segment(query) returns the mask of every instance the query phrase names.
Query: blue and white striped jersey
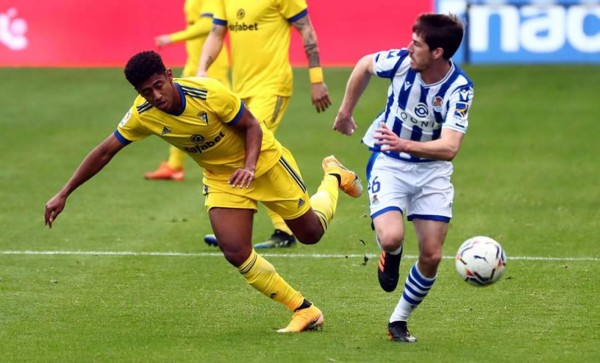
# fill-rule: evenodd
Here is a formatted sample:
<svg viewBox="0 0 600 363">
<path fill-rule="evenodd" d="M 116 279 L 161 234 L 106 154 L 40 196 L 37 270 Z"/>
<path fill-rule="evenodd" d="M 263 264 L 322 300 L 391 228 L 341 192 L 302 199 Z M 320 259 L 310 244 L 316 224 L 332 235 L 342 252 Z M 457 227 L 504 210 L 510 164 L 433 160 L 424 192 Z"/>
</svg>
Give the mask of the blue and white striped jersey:
<svg viewBox="0 0 600 363">
<path fill-rule="evenodd" d="M 449 72 L 441 81 L 433 84 L 424 84 L 419 74 L 410 68 L 410 58 L 406 49 L 394 49 L 376 53 L 373 66 L 375 75 L 391 80 L 385 109 L 372 123 L 362 140 L 372 151 L 380 151 L 380 147 L 374 144 L 374 137 L 375 129 L 384 121 L 389 129 L 396 133 L 400 138 L 423 142 L 439 139 L 443 128 L 449 128 L 465 133 L 468 127 L 468 114 L 473 98 L 473 83 L 461 69 L 453 63 Z M 422 162 L 431 160 L 410 155 L 406 153 L 390 152 L 385 152 L 386 155 L 399 159 L 412 162 Z"/>
</svg>

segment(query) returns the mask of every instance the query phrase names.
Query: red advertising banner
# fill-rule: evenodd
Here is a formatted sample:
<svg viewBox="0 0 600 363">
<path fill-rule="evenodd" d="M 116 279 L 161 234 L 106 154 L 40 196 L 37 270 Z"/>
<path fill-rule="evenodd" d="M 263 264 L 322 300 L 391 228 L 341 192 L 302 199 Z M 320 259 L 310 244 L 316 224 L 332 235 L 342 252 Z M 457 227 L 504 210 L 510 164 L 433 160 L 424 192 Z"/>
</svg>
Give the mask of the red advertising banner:
<svg viewBox="0 0 600 363">
<path fill-rule="evenodd" d="M 122 66 L 130 56 L 141 50 L 154 49 L 154 36 L 179 30 L 185 26 L 183 11 L 183 0 L 173 1 L 145 0 L 93 1 L 69 0 L 35 1 L 28 0 L 0 0 L 0 66 L 35 66 L 68 67 Z M 433 10 L 433 0 L 404 1 L 392 0 L 374 0 L 367 2 L 332 0 L 309 0 L 309 12 L 317 33 L 322 63 L 326 65 L 352 65 L 364 54 L 378 50 L 406 46 L 410 40 L 412 24 L 417 14 Z M 161 50 L 166 63 L 172 66 L 182 66 L 185 61 L 185 51 L 183 45 L 174 45 Z M 294 65 L 307 65 L 299 35 L 294 30 L 291 58 Z"/>
</svg>

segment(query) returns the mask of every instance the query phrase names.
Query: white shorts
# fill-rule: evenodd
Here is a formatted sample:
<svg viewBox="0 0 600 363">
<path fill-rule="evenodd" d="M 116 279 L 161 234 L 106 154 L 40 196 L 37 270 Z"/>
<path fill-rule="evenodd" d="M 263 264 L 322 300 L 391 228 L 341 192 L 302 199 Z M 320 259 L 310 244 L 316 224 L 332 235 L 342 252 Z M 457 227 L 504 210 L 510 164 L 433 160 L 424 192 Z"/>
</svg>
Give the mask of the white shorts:
<svg viewBox="0 0 600 363">
<path fill-rule="evenodd" d="M 448 161 L 436 161 L 416 163 L 399 160 L 378 152 L 373 154 L 367 167 L 368 190 L 370 202 L 370 213 L 372 218 L 392 210 L 400 211 L 409 221 L 415 218 L 447 222 L 452 218 L 452 206 L 454 194 L 454 189 L 450 180 L 453 169 L 452 163 Z"/>
</svg>

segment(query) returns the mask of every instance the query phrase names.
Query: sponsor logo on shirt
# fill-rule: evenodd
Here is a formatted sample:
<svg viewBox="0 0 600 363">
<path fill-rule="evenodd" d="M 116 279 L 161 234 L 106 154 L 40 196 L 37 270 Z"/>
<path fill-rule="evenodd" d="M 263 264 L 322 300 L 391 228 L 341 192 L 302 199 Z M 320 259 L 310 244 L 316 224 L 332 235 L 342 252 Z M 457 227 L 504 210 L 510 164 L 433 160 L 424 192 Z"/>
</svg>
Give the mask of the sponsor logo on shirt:
<svg viewBox="0 0 600 363">
<path fill-rule="evenodd" d="M 242 31 L 258 31 L 258 23 L 250 24 L 237 22 L 233 24 L 229 24 L 228 27 L 229 31 L 235 32 Z"/>
<path fill-rule="evenodd" d="M 415 107 L 415 109 L 414 110 L 416 115 L 423 118 L 427 116 L 429 112 L 427 105 L 426 105 L 423 103 L 418 103 Z"/>
<path fill-rule="evenodd" d="M 201 135 L 197 134 L 193 134 L 190 138 L 190 142 L 191 141 L 196 144 L 201 144 L 206 139 Z"/>
<path fill-rule="evenodd" d="M 253 24 L 249 24 L 242 21 L 245 17 L 246 14 L 244 9 L 240 8 L 237 12 L 236 15 L 237 19 L 241 22 L 237 22 L 228 25 L 229 31 L 258 31 L 258 23 L 256 22 Z"/>
<path fill-rule="evenodd" d="M 197 145 L 190 147 L 185 147 L 184 150 L 189 153 L 197 153 L 199 154 L 213 147 L 219 143 L 225 136 L 223 132 L 220 132 L 218 136 L 211 140 L 205 142 L 205 138 L 201 135 L 197 134 L 192 135 L 190 138 L 191 141 Z"/>
</svg>

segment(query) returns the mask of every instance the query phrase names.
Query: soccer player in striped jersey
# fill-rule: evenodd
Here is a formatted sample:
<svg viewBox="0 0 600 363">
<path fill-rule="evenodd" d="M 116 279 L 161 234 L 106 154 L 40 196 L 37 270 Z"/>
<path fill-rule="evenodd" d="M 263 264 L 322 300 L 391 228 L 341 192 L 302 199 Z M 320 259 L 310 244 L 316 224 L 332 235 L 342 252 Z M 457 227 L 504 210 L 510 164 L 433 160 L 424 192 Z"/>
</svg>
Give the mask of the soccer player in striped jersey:
<svg viewBox="0 0 600 363">
<path fill-rule="evenodd" d="M 362 193 L 362 187 L 355 173 L 347 169 L 333 156 L 326 157 L 323 161 L 324 176 L 316 194 L 309 196 L 294 158 L 253 115 L 240 98 L 216 80 L 205 77 L 173 78 L 171 70 L 165 67 L 160 56 L 156 52 L 148 51 L 135 54 L 125 66 L 125 76 L 139 94 L 134 103 L 112 134 L 90 152 L 61 190 L 45 206 L 45 223 L 50 227 L 64 208 L 68 196 L 77 188 L 98 173 L 121 150 L 129 144 L 154 135 L 186 152 L 203 170 L 205 202 L 212 227 L 219 241 L 219 246 L 228 262 L 236 268 L 249 284 L 269 298 L 284 305 L 294 312 L 291 322 L 277 332 L 292 333 L 320 328 L 324 321 L 322 312 L 282 278 L 271 264 L 254 251 L 251 239 L 253 216 L 257 208 L 257 202 L 261 202 L 281 215 L 300 241 L 306 244 L 318 243 L 335 213 L 339 189 L 356 198 Z"/>
<path fill-rule="evenodd" d="M 155 39 L 155 43 L 159 49 L 169 45 L 185 41 L 187 57 L 182 76 L 185 77 L 191 77 L 196 75 L 203 45 L 212 27 L 212 22 L 214 9 L 217 4 L 218 0 L 185 0 L 184 11 L 187 26 L 184 30 L 168 34 L 159 35 Z M 169 156 L 167 161 L 161 163 L 158 169 L 151 172 L 145 173 L 144 177 L 149 180 L 174 180 L 179 181 L 184 180 L 184 165 L 185 153 L 172 145 L 169 149 Z M 217 56 L 214 63 L 207 75 L 220 81 L 229 88 L 230 86 L 229 75 L 229 61 L 225 46 Z"/>
<path fill-rule="evenodd" d="M 289 59 L 289 54 L 292 26 L 300 33 L 308 61 L 312 103 L 318 112 L 325 111 L 331 104 L 327 88 L 325 84 L 319 58 L 319 52 L 316 35 L 309 17 L 306 0 L 273 0 L 265 1 L 221 0 L 214 14 L 212 30 L 205 43 L 199 66 L 199 75 L 203 75 L 211 69 L 228 33 L 230 39 L 233 89 L 245 102 L 259 121 L 264 123 L 271 132 L 275 133 L 287 108 L 292 92 L 292 71 Z M 257 248 L 290 247 L 295 243 L 294 236 L 281 217 L 271 210 L 267 209 L 275 230 L 270 239 L 256 245 Z M 210 244 L 217 242 L 213 236 L 209 235 L 204 240 Z"/>
<path fill-rule="evenodd" d="M 383 51 L 365 56 L 356 65 L 347 83 L 344 98 L 334 122 L 334 129 L 346 135 L 352 135 L 357 127 L 352 114 L 372 75 L 388 79 L 390 83 L 384 111 L 375 118 L 361 141 L 373 152 L 367 166 L 368 189 L 370 201 L 370 213 L 377 242 L 382 250 L 378 271 L 378 279 L 383 290 L 390 292 L 396 288 L 399 278 L 399 268 L 405 234 L 404 217 L 413 222 L 419 245 L 419 258 L 408 274 L 401 297 L 389 320 L 388 334 L 393 341 L 416 342 L 407 329 L 407 321 L 412 312 L 426 297 L 435 281 L 452 212 L 454 189 L 450 179 L 453 171 L 452 160 L 458 153 L 468 125 L 468 114 L 473 98 L 473 84 L 467 76 L 451 59 L 461 43 L 464 31 L 462 23 L 453 15 L 421 14 L 412 27 L 412 40 L 407 48 Z"/>
</svg>

